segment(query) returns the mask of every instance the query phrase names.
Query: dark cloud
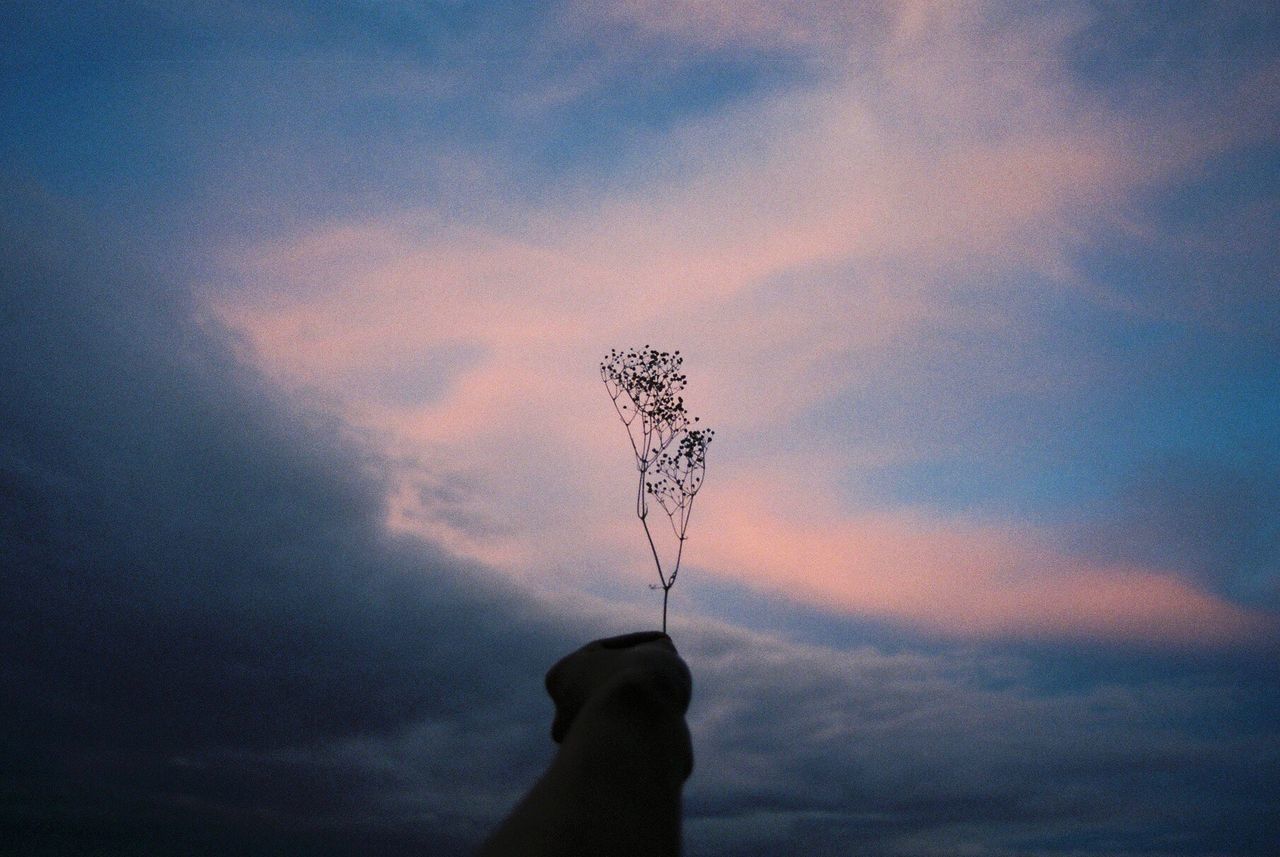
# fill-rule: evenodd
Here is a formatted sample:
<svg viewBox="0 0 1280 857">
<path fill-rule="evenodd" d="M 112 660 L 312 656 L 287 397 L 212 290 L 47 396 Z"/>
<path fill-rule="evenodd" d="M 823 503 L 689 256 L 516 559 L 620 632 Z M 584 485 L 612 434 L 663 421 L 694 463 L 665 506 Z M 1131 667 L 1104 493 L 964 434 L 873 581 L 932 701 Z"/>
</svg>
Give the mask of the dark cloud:
<svg viewBox="0 0 1280 857">
<path fill-rule="evenodd" d="M 383 790 L 358 760 L 297 763 L 263 754 L 308 750 L 364 736 L 394 736 L 436 721 L 494 736 L 544 713 L 537 679 L 564 647 L 518 597 L 425 545 L 399 542 L 382 531 L 385 487 L 381 462 L 338 424 L 281 398 L 235 360 L 217 333 L 194 322 L 190 305 L 154 272 L 127 262 L 137 254 L 70 219 L 8 216 L 0 256 L 0 396 L 6 404 L 0 436 L 0 536 L 4 543 L 0 598 L 0 655 L 6 704 L 0 736 L 4 823 L 34 848 L 116 840 L 135 854 L 138 830 L 157 828 L 154 852 L 192 853 L 227 836 L 264 836 L 259 853 L 281 853 L 274 844 L 303 819 L 327 812 L 358 820 L 363 798 Z M 532 774 L 541 758 L 541 726 L 502 744 L 513 770 Z M 406 837 L 420 845 L 436 841 L 433 826 L 398 823 L 388 834 L 386 851 Z M 361 854 L 379 845 L 353 828 L 344 834 Z M 448 853 L 449 830 L 439 830 L 438 853 Z M 472 753 L 497 750 L 472 739 Z M 500 728 L 484 725 L 497 709 Z M 340 836 L 325 848 L 341 853 Z"/>
<path fill-rule="evenodd" d="M 1224 670 L 1190 681 L 1149 668 L 1144 678 L 1125 680 L 1096 668 L 1093 681 L 1046 692 L 1040 685 L 1053 662 L 1031 655 L 957 651 L 887 655 L 869 647 L 840 652 L 753 639 L 719 640 L 690 652 L 700 689 L 692 717 L 701 774 L 691 785 L 688 808 L 691 854 L 1063 854 L 1068 853 L 1265 854 L 1280 828 L 1267 796 L 1280 787 L 1280 758 L 1274 725 L 1280 706 L 1274 667 L 1258 666 L 1246 682 Z"/>
</svg>

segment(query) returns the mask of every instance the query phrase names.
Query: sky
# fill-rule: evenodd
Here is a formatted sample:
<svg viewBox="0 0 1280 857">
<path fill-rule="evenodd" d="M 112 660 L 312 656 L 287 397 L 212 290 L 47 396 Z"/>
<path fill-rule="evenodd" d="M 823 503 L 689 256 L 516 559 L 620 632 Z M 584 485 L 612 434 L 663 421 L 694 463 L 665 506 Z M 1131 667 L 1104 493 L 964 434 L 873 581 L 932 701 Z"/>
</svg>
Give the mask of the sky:
<svg viewBox="0 0 1280 857">
<path fill-rule="evenodd" d="M 476 845 L 552 758 L 543 672 L 588 639 L 658 625 L 662 602 L 634 504 L 635 462 L 597 371 L 610 348 L 680 349 L 689 410 L 716 431 L 671 604 L 671 634 L 693 672 L 695 770 L 684 795 L 688 855 L 1265 855 L 1280 841 L 1280 18 L 1274 4 L 563 0 L 559 2 L 9 3 L 0 35 L 0 683 L 0 831 L 25 854 L 458 854 Z"/>
</svg>

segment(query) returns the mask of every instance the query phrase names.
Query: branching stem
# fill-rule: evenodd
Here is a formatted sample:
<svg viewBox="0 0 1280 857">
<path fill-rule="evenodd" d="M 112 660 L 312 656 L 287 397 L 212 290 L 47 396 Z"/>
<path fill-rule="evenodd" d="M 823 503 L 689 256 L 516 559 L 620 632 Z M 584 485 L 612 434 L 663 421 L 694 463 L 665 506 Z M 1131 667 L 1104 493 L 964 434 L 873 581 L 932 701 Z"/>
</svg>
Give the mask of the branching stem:
<svg viewBox="0 0 1280 857">
<path fill-rule="evenodd" d="M 642 524 L 655 564 L 663 594 L 663 630 L 665 634 L 669 593 L 678 576 L 693 500 L 705 477 L 705 452 L 714 434 L 712 430 L 692 427 L 698 420 L 687 415 L 681 394 L 686 378 L 679 370 L 683 361 L 678 352 L 660 352 L 646 345 L 643 349 L 615 350 L 600 364 L 601 375 L 616 411 L 627 430 L 638 470 L 636 513 Z M 666 514 L 677 542 L 675 557 L 668 573 L 664 573 L 661 557 L 648 522 L 648 495 L 653 496 Z"/>
</svg>

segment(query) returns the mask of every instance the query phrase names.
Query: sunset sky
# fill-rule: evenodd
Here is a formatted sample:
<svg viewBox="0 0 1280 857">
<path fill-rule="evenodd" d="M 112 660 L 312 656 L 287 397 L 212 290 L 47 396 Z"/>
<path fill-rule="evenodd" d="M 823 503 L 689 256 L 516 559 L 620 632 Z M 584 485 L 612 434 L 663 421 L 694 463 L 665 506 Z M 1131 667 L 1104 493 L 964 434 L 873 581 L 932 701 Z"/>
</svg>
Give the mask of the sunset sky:
<svg viewBox="0 0 1280 857">
<path fill-rule="evenodd" d="M 6 708 L 0 712 L 0 831 L 37 853 L 457 853 L 475 844 L 537 775 L 551 753 L 541 672 L 592 637 L 657 626 L 662 597 L 634 507 L 634 461 L 597 369 L 611 347 L 681 349 L 689 410 L 717 431 L 672 604 L 671 633 L 693 671 L 696 771 L 685 793 L 689 855 L 1268 855 L 1280 840 L 1280 52 L 1280 14 L 1274 4 L 564 0 L 560 2 L 16 3 L 1 14 L 0 220 L 0 623 Z"/>
</svg>

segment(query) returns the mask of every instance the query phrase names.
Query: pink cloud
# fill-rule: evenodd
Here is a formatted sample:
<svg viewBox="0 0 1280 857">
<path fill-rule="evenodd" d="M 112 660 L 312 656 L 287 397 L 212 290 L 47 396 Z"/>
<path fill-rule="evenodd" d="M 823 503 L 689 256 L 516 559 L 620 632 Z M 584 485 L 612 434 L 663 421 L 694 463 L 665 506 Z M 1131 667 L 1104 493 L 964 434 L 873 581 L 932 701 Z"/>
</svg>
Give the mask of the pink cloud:
<svg viewBox="0 0 1280 857">
<path fill-rule="evenodd" d="M 688 123 L 657 143 L 656 156 L 691 164 L 682 176 L 622 194 L 575 188 L 536 207 L 506 209 L 507 232 L 453 224 L 426 210 L 317 226 L 290 239 L 238 249 L 226 260 L 243 286 L 210 299 L 227 323 L 246 334 L 260 362 L 288 382 L 315 387 L 344 402 L 353 421 L 379 432 L 407 461 L 388 521 L 528 578 L 563 565 L 582 581 L 617 565 L 648 582 L 629 509 L 630 475 L 620 433 L 593 372 L 607 348 L 649 342 L 683 348 L 689 360 L 691 404 L 721 434 L 692 549 L 695 562 L 752 585 L 844 611 L 961 635 L 1099 636 L 1143 641 L 1219 642 L 1256 633 L 1260 619 L 1160 570 L 1085 563 L 1054 551 L 1031 527 L 945 519 L 917 510 L 840 508 L 839 477 L 863 465 L 911 457 L 910 447 L 855 448 L 817 432 L 793 444 L 781 432 L 835 390 L 912 372 L 896 362 L 921 338 L 943 326 L 986 333 L 1014 346 L 1029 333 L 962 309 L 953 282 L 995 298 L 1011 275 L 1029 272 L 1079 288 L 1067 259 L 1085 224 L 1123 217 L 1130 194 L 1202 157 L 1224 138 L 1173 133 L 1183 116 L 1122 116 L 1079 100 L 1056 65 L 1070 21 L 996 32 L 975 26 L 972 13 L 937 14 L 930 5 L 907 5 L 883 28 L 821 30 L 822 16 L 843 6 L 750 4 L 731 7 L 699 3 L 703 43 L 775 38 L 798 44 L 811 32 L 836 33 L 847 54 L 823 42 L 835 72 L 811 89 L 767 96 Z M 459 341 L 475 345 L 482 358 L 449 374 L 431 400 L 406 405 L 360 380 Z M 472 490 L 455 508 L 421 492 L 453 472 Z M 654 20 L 650 3 L 621 8 L 633 23 Z M 764 300 L 760 288 L 781 281 L 785 300 Z M 853 63 L 859 39 L 871 39 L 876 49 Z M 780 493 L 795 517 L 772 509 Z"/>
<path fill-rule="evenodd" d="M 701 552 L 709 569 L 761 589 L 836 612 L 890 619 L 943 635 L 966 637 L 1097 638 L 1159 644 L 1216 645 L 1236 643 L 1276 631 L 1274 619 L 1231 604 L 1170 573 L 1156 569 L 1088 562 L 1059 552 L 1033 530 L 1015 525 L 942 518 L 908 510 L 850 515 L 777 500 L 771 483 L 722 485 L 707 515 L 716 521 Z"/>
</svg>

